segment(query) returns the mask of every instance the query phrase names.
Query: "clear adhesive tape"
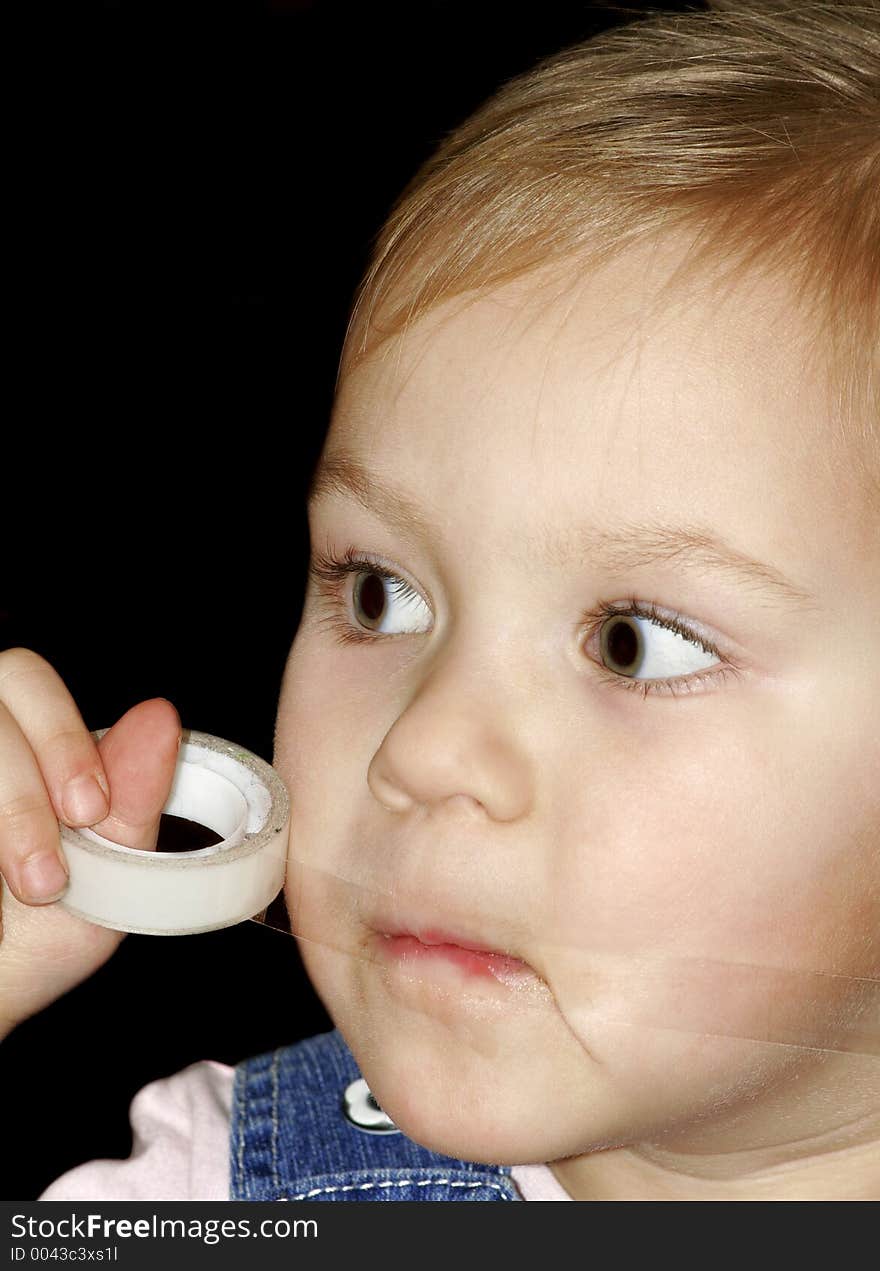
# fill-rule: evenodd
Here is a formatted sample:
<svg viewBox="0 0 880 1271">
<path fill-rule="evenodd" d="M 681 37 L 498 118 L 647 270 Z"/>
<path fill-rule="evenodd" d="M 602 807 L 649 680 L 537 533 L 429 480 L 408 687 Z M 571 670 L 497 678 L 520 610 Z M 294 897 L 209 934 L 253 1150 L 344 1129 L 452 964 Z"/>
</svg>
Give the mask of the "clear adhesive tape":
<svg viewBox="0 0 880 1271">
<path fill-rule="evenodd" d="M 61 840 L 70 875 L 68 888 L 58 903 L 70 912 L 93 923 L 121 931 L 157 935 L 195 934 L 234 925 L 263 911 L 282 889 L 286 871 L 290 814 L 289 795 L 274 769 L 264 760 L 236 744 L 205 733 L 184 729 L 173 784 L 163 812 L 199 823 L 222 837 L 222 842 L 198 850 L 175 853 L 137 850 L 112 842 L 88 828 L 74 829 L 60 823 Z M 109 730 L 91 732 L 97 742 Z"/>
</svg>

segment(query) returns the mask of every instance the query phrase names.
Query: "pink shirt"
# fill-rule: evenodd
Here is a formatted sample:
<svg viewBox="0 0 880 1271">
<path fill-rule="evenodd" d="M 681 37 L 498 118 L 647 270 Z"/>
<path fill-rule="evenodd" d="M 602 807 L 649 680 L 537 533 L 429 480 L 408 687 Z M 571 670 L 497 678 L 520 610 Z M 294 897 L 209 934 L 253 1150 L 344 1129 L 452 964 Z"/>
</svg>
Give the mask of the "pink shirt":
<svg viewBox="0 0 880 1271">
<path fill-rule="evenodd" d="M 147 1084 L 135 1096 L 130 1107 L 133 1147 L 127 1160 L 99 1159 L 80 1165 L 60 1176 L 40 1195 L 39 1200 L 229 1200 L 229 1136 L 234 1067 L 210 1060 L 197 1062 L 175 1074 Z M 546 1165 L 512 1166 L 511 1177 L 525 1200 L 571 1200 Z"/>
</svg>

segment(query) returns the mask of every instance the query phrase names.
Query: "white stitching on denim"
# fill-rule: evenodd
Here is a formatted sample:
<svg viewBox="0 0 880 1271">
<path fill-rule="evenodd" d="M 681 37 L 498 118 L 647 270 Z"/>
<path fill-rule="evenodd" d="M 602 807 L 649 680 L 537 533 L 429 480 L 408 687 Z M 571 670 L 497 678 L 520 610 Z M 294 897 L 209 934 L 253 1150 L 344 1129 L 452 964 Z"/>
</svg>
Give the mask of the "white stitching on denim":
<svg viewBox="0 0 880 1271">
<path fill-rule="evenodd" d="M 510 1198 L 506 1195 L 506 1189 L 499 1184 L 483 1180 L 471 1182 L 455 1181 L 448 1178 L 429 1178 L 422 1180 L 413 1179 L 397 1180 L 383 1180 L 379 1182 L 369 1182 L 355 1185 L 329 1186 L 313 1189 L 307 1192 L 287 1197 L 280 1197 L 276 1199 L 294 1201 L 305 1200 L 322 1194 L 355 1190 L 367 1190 L 377 1188 L 404 1187 L 409 1186 L 423 1187 L 437 1185 L 471 1189 L 485 1187 L 501 1192 L 506 1200 Z"/>
</svg>

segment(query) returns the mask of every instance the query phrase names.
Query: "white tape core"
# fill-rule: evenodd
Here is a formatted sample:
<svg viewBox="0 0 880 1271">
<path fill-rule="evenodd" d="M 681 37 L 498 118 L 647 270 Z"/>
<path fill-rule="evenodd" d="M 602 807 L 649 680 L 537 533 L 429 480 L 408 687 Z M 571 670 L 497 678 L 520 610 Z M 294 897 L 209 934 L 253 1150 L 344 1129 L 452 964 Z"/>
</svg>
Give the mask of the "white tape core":
<svg viewBox="0 0 880 1271">
<path fill-rule="evenodd" d="M 62 845 L 70 873 L 70 884 L 58 903 L 81 918 L 116 930 L 146 934 L 193 934 L 233 925 L 263 911 L 283 887 L 287 858 L 289 826 L 289 797 L 279 777 L 270 764 L 234 743 L 200 732 L 184 729 L 175 777 L 164 812 L 196 822 L 222 836 L 223 842 L 188 853 L 166 853 L 128 848 L 104 838 L 88 828 L 74 829 L 60 823 Z M 99 741 L 107 729 L 91 733 Z"/>
</svg>

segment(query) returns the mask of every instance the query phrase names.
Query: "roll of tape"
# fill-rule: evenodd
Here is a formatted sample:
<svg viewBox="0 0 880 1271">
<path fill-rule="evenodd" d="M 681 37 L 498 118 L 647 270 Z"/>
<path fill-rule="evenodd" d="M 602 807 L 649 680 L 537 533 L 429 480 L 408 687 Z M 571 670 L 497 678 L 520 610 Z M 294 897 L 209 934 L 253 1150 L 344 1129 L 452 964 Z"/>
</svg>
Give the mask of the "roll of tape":
<svg viewBox="0 0 880 1271">
<path fill-rule="evenodd" d="M 132 849 L 108 840 L 88 828 L 74 829 L 59 823 L 63 850 L 69 867 L 70 885 L 58 903 L 74 914 L 96 924 L 126 932 L 162 935 L 194 934 L 233 925 L 263 911 L 283 887 L 287 858 L 290 813 L 288 792 L 269 763 L 236 744 L 205 733 L 183 729 L 175 777 L 164 812 L 202 824 L 222 836 L 223 842 L 190 852 L 172 853 Z M 90 734 L 98 741 L 108 730 L 103 728 Z"/>
</svg>

